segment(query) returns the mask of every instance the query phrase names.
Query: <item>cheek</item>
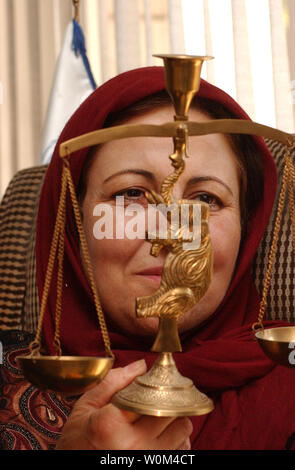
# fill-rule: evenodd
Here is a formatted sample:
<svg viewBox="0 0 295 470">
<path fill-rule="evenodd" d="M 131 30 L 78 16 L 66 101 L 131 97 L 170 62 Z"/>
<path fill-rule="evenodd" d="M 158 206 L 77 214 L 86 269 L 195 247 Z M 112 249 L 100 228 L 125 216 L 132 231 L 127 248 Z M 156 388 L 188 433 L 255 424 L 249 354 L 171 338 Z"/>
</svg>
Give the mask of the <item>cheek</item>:
<svg viewBox="0 0 295 470">
<path fill-rule="evenodd" d="M 136 251 L 141 240 L 129 240 L 128 238 L 124 238 L 125 228 L 121 218 L 116 218 L 116 214 L 115 210 L 107 216 L 97 217 L 93 215 L 94 206 L 90 209 L 87 205 L 83 211 L 84 215 L 83 223 L 91 259 L 96 270 L 102 266 L 109 271 L 116 265 L 124 265 L 128 260 Z"/>
<path fill-rule="evenodd" d="M 224 280 L 229 280 L 231 278 L 239 251 L 241 234 L 239 217 L 230 218 L 225 217 L 218 220 L 216 216 L 216 220 L 212 220 L 212 229 L 211 236 L 214 255 L 214 272 L 218 275 L 220 273 L 225 276 Z"/>
<path fill-rule="evenodd" d="M 217 273 L 222 272 L 224 275 L 226 271 L 231 277 L 239 250 L 241 235 L 240 219 L 238 213 L 237 215 L 229 214 L 223 215 L 215 215 L 210 218 L 209 226 L 214 256 L 214 272 Z"/>
<path fill-rule="evenodd" d="M 90 254 L 93 265 L 96 272 L 102 272 L 104 280 L 107 278 L 106 274 L 109 273 L 111 277 L 109 279 L 113 280 L 113 276 L 118 276 L 120 271 L 120 273 L 123 278 L 125 268 L 128 264 L 128 262 L 134 255 L 138 249 L 138 240 L 130 240 L 126 239 L 120 240 L 106 240 L 108 239 L 96 240 L 92 235 L 89 247 Z"/>
</svg>

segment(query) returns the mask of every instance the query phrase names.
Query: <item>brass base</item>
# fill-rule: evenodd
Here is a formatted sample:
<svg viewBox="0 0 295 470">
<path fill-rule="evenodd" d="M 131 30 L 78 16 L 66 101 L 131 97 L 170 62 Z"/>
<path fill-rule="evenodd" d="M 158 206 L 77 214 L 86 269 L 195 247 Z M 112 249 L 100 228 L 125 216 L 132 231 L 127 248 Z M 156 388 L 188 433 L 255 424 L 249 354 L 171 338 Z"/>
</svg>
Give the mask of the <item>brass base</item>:
<svg viewBox="0 0 295 470">
<path fill-rule="evenodd" d="M 161 353 L 150 370 L 145 374 L 137 378 L 127 387 L 116 394 L 111 402 L 118 407 L 144 415 L 149 415 L 163 417 L 171 417 L 201 415 L 209 413 L 215 408 L 212 400 L 198 390 L 190 379 L 183 377 L 178 371 L 171 353 Z"/>
</svg>

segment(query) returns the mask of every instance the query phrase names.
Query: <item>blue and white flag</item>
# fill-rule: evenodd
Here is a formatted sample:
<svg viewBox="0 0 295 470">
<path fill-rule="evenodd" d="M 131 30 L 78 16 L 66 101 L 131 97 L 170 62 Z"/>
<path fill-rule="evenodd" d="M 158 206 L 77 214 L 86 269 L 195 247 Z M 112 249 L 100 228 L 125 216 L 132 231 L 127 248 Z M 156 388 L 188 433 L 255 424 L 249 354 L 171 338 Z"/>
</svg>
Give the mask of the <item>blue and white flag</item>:
<svg viewBox="0 0 295 470">
<path fill-rule="evenodd" d="M 71 116 L 79 106 L 89 95 L 96 88 L 96 84 L 92 74 L 86 52 L 84 36 L 81 27 L 76 20 L 72 20 L 69 24 L 67 28 L 59 57 L 57 63 L 43 130 L 41 149 L 41 163 L 45 164 L 49 163 L 53 153 L 55 145 L 64 126 Z"/>
</svg>

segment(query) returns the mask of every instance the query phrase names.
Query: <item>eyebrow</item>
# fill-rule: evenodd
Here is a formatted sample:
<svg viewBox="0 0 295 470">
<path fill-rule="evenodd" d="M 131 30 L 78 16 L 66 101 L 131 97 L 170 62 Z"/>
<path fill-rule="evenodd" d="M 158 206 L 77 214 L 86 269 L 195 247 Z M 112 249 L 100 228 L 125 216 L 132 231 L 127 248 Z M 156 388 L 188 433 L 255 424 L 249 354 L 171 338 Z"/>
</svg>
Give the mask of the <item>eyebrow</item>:
<svg viewBox="0 0 295 470">
<path fill-rule="evenodd" d="M 153 173 L 149 171 L 141 169 L 124 169 L 111 175 L 104 180 L 103 183 L 107 183 L 108 182 L 115 177 L 120 175 L 129 174 L 134 174 L 143 176 L 149 180 L 154 183 L 156 183 L 156 179 Z M 188 186 L 190 186 L 197 183 L 205 181 L 214 181 L 222 185 L 229 191 L 232 196 L 234 194 L 233 193 L 230 187 L 223 181 L 217 177 L 211 176 L 202 176 L 198 177 L 193 177 L 188 180 L 187 185 Z"/>
<path fill-rule="evenodd" d="M 141 169 L 125 169 L 115 173 L 108 177 L 102 182 L 105 183 L 109 181 L 115 177 L 120 175 L 127 174 L 134 174 L 143 176 L 149 180 L 154 183 L 156 182 L 156 178 L 155 178 L 154 174 L 149 171 Z"/>
<path fill-rule="evenodd" d="M 230 187 L 223 181 L 217 177 L 211 176 L 201 176 L 199 177 L 193 177 L 188 180 L 187 185 L 188 186 L 204 181 L 214 181 L 224 186 L 230 193 L 233 197 L 233 193 Z"/>
</svg>

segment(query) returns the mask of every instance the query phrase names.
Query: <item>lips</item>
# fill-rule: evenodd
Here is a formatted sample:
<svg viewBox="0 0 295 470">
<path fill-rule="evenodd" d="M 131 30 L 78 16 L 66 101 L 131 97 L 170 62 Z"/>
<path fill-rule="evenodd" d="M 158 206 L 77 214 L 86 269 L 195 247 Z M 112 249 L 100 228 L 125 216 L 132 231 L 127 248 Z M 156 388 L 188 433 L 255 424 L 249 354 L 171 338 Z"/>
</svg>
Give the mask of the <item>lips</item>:
<svg viewBox="0 0 295 470">
<path fill-rule="evenodd" d="M 160 266 L 158 267 L 154 267 L 148 268 L 136 274 L 142 276 L 143 276 L 159 284 L 161 283 L 161 278 L 163 269 L 162 265 L 160 268 Z"/>
<path fill-rule="evenodd" d="M 161 276 L 162 275 L 163 267 L 161 266 L 157 267 L 148 268 L 136 274 L 147 276 L 146 275 L 150 276 L 151 275 Z"/>
</svg>

